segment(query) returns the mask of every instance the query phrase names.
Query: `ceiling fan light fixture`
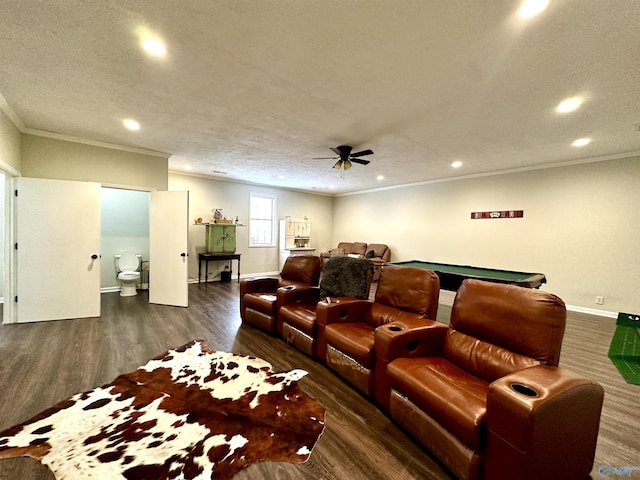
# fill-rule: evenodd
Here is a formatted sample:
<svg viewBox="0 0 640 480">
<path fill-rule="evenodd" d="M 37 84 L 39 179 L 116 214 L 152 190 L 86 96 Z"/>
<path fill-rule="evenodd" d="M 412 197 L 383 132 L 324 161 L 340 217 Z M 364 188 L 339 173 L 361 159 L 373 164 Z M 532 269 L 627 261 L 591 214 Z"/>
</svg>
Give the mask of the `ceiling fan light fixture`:
<svg viewBox="0 0 640 480">
<path fill-rule="evenodd" d="M 342 160 L 338 160 L 334 165 L 333 168 L 341 168 Z"/>
<path fill-rule="evenodd" d="M 347 159 L 347 160 L 344 161 L 344 170 L 349 170 L 352 166 L 352 165 L 351 161 Z"/>
</svg>

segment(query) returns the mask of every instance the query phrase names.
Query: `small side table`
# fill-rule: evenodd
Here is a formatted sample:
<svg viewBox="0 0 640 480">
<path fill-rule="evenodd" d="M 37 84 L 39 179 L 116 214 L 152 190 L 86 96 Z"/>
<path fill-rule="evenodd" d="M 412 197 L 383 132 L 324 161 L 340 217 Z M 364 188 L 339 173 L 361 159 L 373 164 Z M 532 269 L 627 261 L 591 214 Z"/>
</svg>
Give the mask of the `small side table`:
<svg viewBox="0 0 640 480">
<path fill-rule="evenodd" d="M 232 260 L 237 260 L 237 264 L 238 268 L 237 273 L 237 281 L 239 284 L 240 276 L 240 266 L 241 254 L 237 253 L 198 253 L 198 284 L 201 280 L 201 267 L 203 260 L 205 263 L 205 283 L 209 282 L 208 281 L 208 265 L 210 261 L 220 261 L 229 260 L 229 269 L 232 273 Z"/>
</svg>

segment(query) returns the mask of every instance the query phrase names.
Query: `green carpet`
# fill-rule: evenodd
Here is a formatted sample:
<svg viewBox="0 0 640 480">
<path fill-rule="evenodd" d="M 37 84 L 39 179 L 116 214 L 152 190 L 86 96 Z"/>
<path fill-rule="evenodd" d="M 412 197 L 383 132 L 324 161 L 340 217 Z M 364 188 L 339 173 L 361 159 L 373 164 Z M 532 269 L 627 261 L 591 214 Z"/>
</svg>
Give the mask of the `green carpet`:
<svg viewBox="0 0 640 480">
<path fill-rule="evenodd" d="M 612 339 L 608 355 L 611 360 L 625 380 L 630 384 L 640 385 L 640 315 L 636 314 L 619 313 L 615 332 Z"/>
</svg>

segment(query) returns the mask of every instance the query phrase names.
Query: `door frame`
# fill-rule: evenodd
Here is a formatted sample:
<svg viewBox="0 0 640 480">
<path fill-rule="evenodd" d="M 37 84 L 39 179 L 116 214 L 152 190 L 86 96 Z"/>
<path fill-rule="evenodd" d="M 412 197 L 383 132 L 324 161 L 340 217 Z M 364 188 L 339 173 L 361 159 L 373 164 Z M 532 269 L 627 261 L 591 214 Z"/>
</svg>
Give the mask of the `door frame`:
<svg viewBox="0 0 640 480">
<path fill-rule="evenodd" d="M 17 288 L 17 255 L 16 250 L 12 247 L 16 242 L 17 231 L 16 226 L 16 220 L 15 179 L 22 176 L 19 172 L 0 160 L 0 169 L 5 175 L 4 238 L 4 263 L 3 267 L 4 283 L 4 292 L 2 292 L 4 297 L 2 324 L 13 324 L 17 323 L 17 309 L 14 300 Z M 114 188 L 128 190 L 151 192 L 156 191 L 156 188 L 98 182 L 103 187 Z"/>
<path fill-rule="evenodd" d="M 3 285 L 3 324 L 17 323 L 17 311 L 13 300 L 16 295 L 16 277 L 14 274 L 17 262 L 17 257 L 16 250 L 12 247 L 16 241 L 15 198 L 15 178 L 21 176 L 19 172 L 9 165 L 0 160 L 0 170 L 5 176 L 4 222 L 4 242 Z"/>
</svg>

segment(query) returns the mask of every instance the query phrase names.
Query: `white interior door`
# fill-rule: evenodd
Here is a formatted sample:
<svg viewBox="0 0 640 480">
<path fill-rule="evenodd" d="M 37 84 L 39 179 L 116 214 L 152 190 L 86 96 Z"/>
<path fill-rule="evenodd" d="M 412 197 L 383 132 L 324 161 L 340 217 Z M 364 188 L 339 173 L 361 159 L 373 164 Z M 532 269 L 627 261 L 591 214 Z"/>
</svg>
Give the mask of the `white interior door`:
<svg viewBox="0 0 640 480">
<path fill-rule="evenodd" d="M 150 197 L 149 261 L 149 302 L 158 304 L 188 307 L 188 191 L 164 191 L 162 192 L 151 192 Z"/>
<path fill-rule="evenodd" d="M 24 322 L 91 317 L 100 317 L 100 184 L 96 183 L 27 178 L 16 178 L 17 199 L 15 199 L 17 252 L 16 273 L 16 322 Z"/>
</svg>

